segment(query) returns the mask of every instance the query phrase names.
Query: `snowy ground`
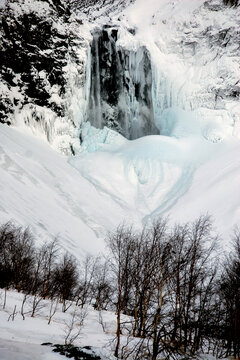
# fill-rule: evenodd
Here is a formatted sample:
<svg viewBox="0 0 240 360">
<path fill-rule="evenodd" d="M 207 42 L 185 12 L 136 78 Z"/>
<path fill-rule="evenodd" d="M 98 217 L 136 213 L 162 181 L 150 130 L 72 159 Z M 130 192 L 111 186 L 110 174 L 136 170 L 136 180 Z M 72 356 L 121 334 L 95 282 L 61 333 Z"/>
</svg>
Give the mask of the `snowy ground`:
<svg viewBox="0 0 240 360">
<path fill-rule="evenodd" d="M 1 360 L 11 360 L 15 359 L 22 360 L 58 360 L 62 359 L 63 360 L 67 358 L 52 352 L 51 348 L 42 346 L 38 344 L 30 344 L 27 342 L 20 342 L 20 341 L 1 339 L 0 337 L 0 344 Z M 0 329 L 4 331 L 6 329 Z"/>
<path fill-rule="evenodd" d="M 66 358 L 58 354 L 52 352 L 50 347 L 46 346 L 41 346 L 42 343 L 50 342 L 54 344 L 64 344 L 65 339 L 71 319 L 71 315 L 73 311 L 73 306 L 65 314 L 61 310 L 61 305 L 59 304 L 56 313 L 53 317 L 51 323 L 48 325 L 49 312 L 50 308 L 50 301 L 44 300 L 40 303 L 41 308 L 37 313 L 34 318 L 30 317 L 32 298 L 29 297 L 24 308 L 25 316 L 25 321 L 21 315 L 21 306 L 23 294 L 8 290 L 5 310 L 3 309 L 4 291 L 0 289 L 0 360 L 61 360 Z M 91 346 L 96 347 L 97 352 L 104 355 L 109 360 L 114 359 L 111 355 L 111 341 L 113 340 L 116 323 L 114 314 L 110 312 L 102 311 L 102 318 L 105 325 L 106 334 L 99 322 L 99 313 L 90 307 L 85 309 L 87 315 L 85 319 L 79 336 L 74 343 L 77 346 Z M 11 317 L 9 321 L 8 320 L 13 311 L 16 304 L 16 315 L 13 322 Z M 78 323 L 77 321 L 73 331 L 78 331 Z"/>
</svg>

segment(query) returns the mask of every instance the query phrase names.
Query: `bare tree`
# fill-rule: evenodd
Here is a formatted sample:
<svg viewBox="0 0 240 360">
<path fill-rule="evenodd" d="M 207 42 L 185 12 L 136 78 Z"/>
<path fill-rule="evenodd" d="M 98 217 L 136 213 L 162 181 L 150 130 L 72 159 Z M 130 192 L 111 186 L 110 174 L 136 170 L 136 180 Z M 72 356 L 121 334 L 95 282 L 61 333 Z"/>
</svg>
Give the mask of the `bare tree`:
<svg viewBox="0 0 240 360">
<path fill-rule="evenodd" d="M 84 323 L 84 319 L 86 318 L 87 314 L 87 308 L 79 308 L 76 304 L 72 313 L 71 312 L 71 317 L 69 321 L 65 323 L 65 343 L 66 345 L 73 344 L 75 340 L 79 337 Z"/>
<path fill-rule="evenodd" d="M 48 320 L 48 324 L 49 326 L 53 317 L 56 313 L 59 301 L 59 299 L 57 298 L 55 299 L 54 297 L 52 300 L 51 298 L 51 303 L 50 308 Z"/>
<path fill-rule="evenodd" d="M 28 296 L 28 294 L 24 294 L 21 306 L 21 314 L 24 321 L 25 319 L 25 317 L 24 306 L 27 300 Z"/>
<path fill-rule="evenodd" d="M 100 259 L 99 260 L 96 265 L 95 272 L 94 272 L 92 288 L 94 295 L 94 309 L 101 311 L 102 310 L 106 310 L 109 304 L 112 303 L 113 291 L 114 291 L 112 286 L 111 285 L 111 274 L 109 270 L 109 265 L 110 265 L 108 260 L 103 261 L 102 263 Z"/>
<path fill-rule="evenodd" d="M 3 287 L 12 285 L 19 291 L 24 290 L 28 285 L 29 280 L 34 262 L 33 254 L 34 250 L 33 237 L 28 228 L 24 229 L 20 227 L 15 226 L 13 222 L 8 222 L 0 227 L 0 279 L 0 286 Z"/>
<path fill-rule="evenodd" d="M 92 256 L 88 255 L 87 255 L 84 260 L 81 264 L 79 280 L 79 286 L 77 287 L 76 294 L 76 304 L 77 306 L 81 306 L 83 308 L 86 303 L 91 303 L 92 297 L 93 297 L 92 290 L 92 285 L 96 268 L 98 261 L 98 259 Z"/>
<path fill-rule="evenodd" d="M 51 284 L 53 273 L 53 269 L 56 263 L 56 261 L 58 257 L 59 248 L 58 247 L 58 241 L 56 237 L 54 240 L 47 244 L 44 244 L 41 250 L 42 252 L 42 271 L 43 275 L 42 290 L 42 296 L 44 299 L 48 296 L 50 292 Z"/>
<path fill-rule="evenodd" d="M 222 315 L 222 319 L 220 325 L 222 342 L 221 346 L 226 350 L 224 356 L 234 356 L 234 358 L 240 358 L 240 336 L 239 338 L 240 330 L 240 229 L 235 229 L 233 240 L 233 247 L 234 251 L 226 258 L 223 271 L 220 282 L 220 296 Z"/>
<path fill-rule="evenodd" d="M 78 282 L 78 278 L 77 263 L 75 258 L 67 253 L 65 253 L 60 261 L 57 263 L 52 271 L 53 272 L 52 277 L 52 288 L 50 292 L 53 296 L 58 296 L 60 301 L 63 303 L 63 312 L 66 312 L 71 305 L 75 295 L 76 291 L 76 287 Z M 70 303 L 66 304 L 69 299 Z"/>
<path fill-rule="evenodd" d="M 114 355 L 118 358 L 119 349 L 120 345 L 121 323 L 121 311 L 127 307 L 129 297 L 131 278 L 131 270 L 133 259 L 133 254 L 135 246 L 135 238 L 134 233 L 132 227 L 127 227 L 124 225 L 122 225 L 117 228 L 116 232 L 109 234 L 107 241 L 112 257 L 112 268 L 113 274 L 115 278 L 117 290 L 117 318 L 116 343 Z"/>
<path fill-rule="evenodd" d="M 16 310 L 17 306 L 15 305 L 12 313 L 9 315 L 8 320 L 9 322 L 11 318 L 13 322 L 15 319 L 16 314 L 17 316 L 17 311 Z"/>
<path fill-rule="evenodd" d="M 133 316 L 132 335 L 140 337 L 141 341 L 134 343 L 135 352 L 139 355 L 140 359 L 143 355 L 142 351 L 148 351 L 149 358 L 156 360 L 159 354 L 172 357 L 178 354 L 195 354 L 203 345 L 203 340 L 209 334 L 208 323 L 212 313 L 214 299 L 216 268 L 213 264 L 213 253 L 216 239 L 211 232 L 212 226 L 211 219 L 207 216 L 202 216 L 191 224 L 179 225 L 175 226 L 174 230 L 170 232 L 165 220 L 159 220 L 149 227 L 144 229 L 141 233 L 134 232 L 131 227 L 121 226 L 108 239 L 108 246 L 111 251 L 113 279 L 116 285 L 117 307 L 117 323 L 115 356 L 119 356 L 120 342 L 120 337 L 123 326 L 121 319 L 121 313 L 125 313 Z"/>
</svg>

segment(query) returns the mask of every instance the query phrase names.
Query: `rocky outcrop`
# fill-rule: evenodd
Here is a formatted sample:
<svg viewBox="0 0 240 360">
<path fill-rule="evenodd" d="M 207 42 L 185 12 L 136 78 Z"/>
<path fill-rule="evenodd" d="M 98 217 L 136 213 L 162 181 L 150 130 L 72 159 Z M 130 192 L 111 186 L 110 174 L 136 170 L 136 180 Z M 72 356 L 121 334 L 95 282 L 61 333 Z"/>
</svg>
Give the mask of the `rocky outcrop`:
<svg viewBox="0 0 240 360">
<path fill-rule="evenodd" d="M 51 100 L 51 93 L 50 89 L 53 87 L 58 88 L 58 95 L 62 95 L 65 91 L 66 81 L 64 77 L 63 67 L 67 65 L 67 59 L 69 39 L 66 33 L 57 30 L 56 24 L 62 20 L 67 21 L 68 11 L 59 5 L 57 7 L 44 2 L 41 10 L 45 10 L 48 16 L 43 16 L 42 11 L 33 11 L 34 7 L 25 13 L 24 4 L 18 3 L 18 9 L 12 1 L 7 7 L 1 15 L 1 29 L 0 56 L 1 80 L 7 87 L 11 87 L 13 97 L 5 97 L 2 102 L 0 112 L 1 121 L 10 123 L 12 119 L 11 115 L 17 105 L 21 107 L 29 103 L 52 109 L 58 116 L 62 116 L 64 112 L 63 104 Z"/>
<path fill-rule="evenodd" d="M 0 107 L 0 121 L 9 124 L 25 124 L 35 131 L 44 133 L 48 141 L 56 148 L 66 153 L 75 153 L 74 148 L 79 146 L 79 128 L 75 114 L 76 108 L 72 109 L 72 102 L 80 103 L 83 95 L 81 91 L 85 82 L 85 68 L 88 45 L 89 41 L 81 36 L 79 29 L 82 25 L 80 20 L 74 17 L 64 1 L 48 0 L 44 1 L 40 0 L 27 1 L 21 0 L 17 2 L 9 0 L 4 9 L 0 9 L 0 94 L 1 98 Z M 77 85 L 80 89 L 77 101 L 73 90 Z"/>
</svg>

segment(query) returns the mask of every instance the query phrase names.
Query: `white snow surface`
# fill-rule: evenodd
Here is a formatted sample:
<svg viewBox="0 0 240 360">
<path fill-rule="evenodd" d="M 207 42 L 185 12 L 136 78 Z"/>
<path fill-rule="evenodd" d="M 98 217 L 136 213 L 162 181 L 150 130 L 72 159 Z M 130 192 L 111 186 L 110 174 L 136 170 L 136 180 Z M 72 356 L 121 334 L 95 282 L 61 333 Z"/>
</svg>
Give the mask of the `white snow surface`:
<svg viewBox="0 0 240 360">
<path fill-rule="evenodd" d="M 77 156 L 68 158 L 52 150 L 47 143 L 27 132 L 27 128 L 11 128 L 5 125 L 0 125 L 0 185 L 1 199 L 0 206 L 1 222 L 13 219 L 18 223 L 30 226 L 40 242 L 58 236 L 64 248 L 79 258 L 84 252 L 97 253 L 104 250 L 104 241 L 107 231 L 115 228 L 122 222 L 133 223 L 138 227 L 156 218 L 169 215 L 171 222 L 193 220 L 201 214 L 209 213 L 214 217 L 216 229 L 223 235 L 223 244 L 227 244 L 234 225 L 238 224 L 240 212 L 240 193 L 239 189 L 240 177 L 240 142 L 238 138 L 228 134 L 230 125 L 225 125 L 225 128 L 214 128 L 214 123 L 205 123 L 204 126 L 212 127 L 212 135 L 216 131 L 219 136 L 213 135 L 219 141 L 213 141 L 202 135 L 202 129 L 198 122 L 191 133 L 188 126 L 185 130 L 185 117 L 182 126 L 180 119 L 175 127 L 181 129 L 181 137 L 157 135 L 144 137 L 130 142 L 109 129 L 96 130 L 87 123 L 83 132 L 82 152 Z"/>
<path fill-rule="evenodd" d="M 74 310 L 74 306 L 71 306 L 66 313 L 62 313 L 62 304 L 58 304 L 54 315 L 49 325 L 48 322 L 51 304 L 49 300 L 41 300 L 41 301 L 34 317 L 31 317 L 31 313 L 33 297 L 29 295 L 23 309 L 25 316 L 24 321 L 21 314 L 21 307 L 24 294 L 18 293 L 14 291 L 7 291 L 6 302 L 5 308 L 3 308 L 4 300 L 4 290 L 0 289 L 0 360 L 63 360 L 68 358 L 53 352 L 50 346 L 41 346 L 42 343 L 64 344 L 65 339 Z M 84 317 L 83 325 L 80 334 L 74 342 L 75 346 L 92 346 L 97 354 L 104 356 L 107 360 L 113 360 L 111 345 L 115 335 L 116 327 L 116 317 L 114 313 L 110 311 L 101 311 L 103 324 L 105 325 L 105 333 L 99 320 L 99 312 L 94 310 L 90 305 L 82 310 L 78 306 L 72 334 L 78 332 L 79 327 L 79 323 L 78 319 Z M 16 305 L 16 315 L 14 319 L 10 316 L 13 312 Z M 83 312 L 86 315 L 82 316 Z"/>
</svg>

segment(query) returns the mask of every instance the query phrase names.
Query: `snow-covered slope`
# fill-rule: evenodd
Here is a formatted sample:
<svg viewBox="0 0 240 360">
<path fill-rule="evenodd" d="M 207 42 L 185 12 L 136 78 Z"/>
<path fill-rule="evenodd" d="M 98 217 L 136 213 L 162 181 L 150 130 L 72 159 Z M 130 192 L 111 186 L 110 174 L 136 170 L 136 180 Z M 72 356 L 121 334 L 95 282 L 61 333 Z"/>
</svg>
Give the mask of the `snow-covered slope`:
<svg viewBox="0 0 240 360">
<path fill-rule="evenodd" d="M 239 184 L 240 180 L 240 141 L 230 137 L 218 143 L 209 142 L 199 134 L 193 134 L 180 138 L 161 136 L 148 136 L 133 141 L 129 141 L 109 130 L 96 130 L 89 125 L 85 130 L 85 152 L 78 156 L 67 158 L 53 151 L 47 143 L 21 131 L 1 125 L 0 137 L 1 141 L 0 170 L 1 201 L 0 206 L 1 222 L 13 219 L 22 224 L 31 226 L 40 240 L 48 239 L 58 235 L 64 248 L 79 257 L 85 251 L 95 253 L 104 249 L 104 239 L 106 232 L 124 221 L 140 226 L 157 217 L 169 215 L 171 221 L 189 221 L 208 211 L 216 220 L 215 225 L 218 231 L 224 236 L 223 243 L 227 243 L 233 226 L 239 222 L 240 208 Z"/>
<path fill-rule="evenodd" d="M 1 222 L 11 219 L 16 220 L 18 223 L 31 226 L 39 241 L 47 240 L 51 237 L 59 236 L 64 248 L 79 257 L 83 251 L 96 252 L 104 247 L 99 238 L 96 242 L 96 237 L 105 234 L 105 225 L 112 223 L 110 215 L 113 211 L 119 214 L 119 207 L 110 201 L 108 197 L 101 194 L 96 187 L 82 177 L 68 162 L 66 157 L 55 152 L 45 143 L 30 134 L 24 132 L 1 125 L 0 138 L 0 148 L 1 170 L 0 179 L 1 199 L 0 204 Z"/>
</svg>

